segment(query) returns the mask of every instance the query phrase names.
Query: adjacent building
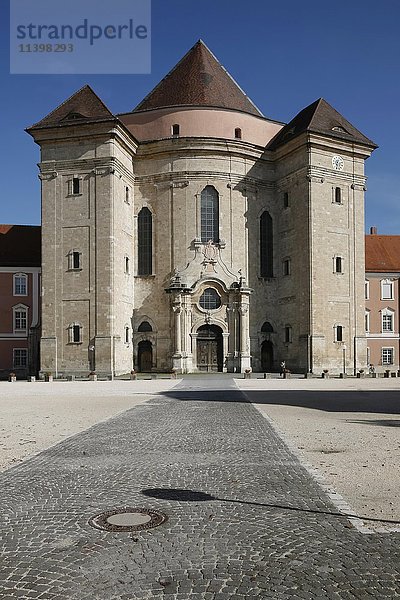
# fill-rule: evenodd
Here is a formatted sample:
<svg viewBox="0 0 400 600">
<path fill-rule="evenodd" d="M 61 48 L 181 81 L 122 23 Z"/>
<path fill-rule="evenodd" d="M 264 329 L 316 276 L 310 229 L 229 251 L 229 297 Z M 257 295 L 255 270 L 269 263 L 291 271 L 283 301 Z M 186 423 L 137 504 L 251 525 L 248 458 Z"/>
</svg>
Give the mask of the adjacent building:
<svg viewBox="0 0 400 600">
<path fill-rule="evenodd" d="M 19 376 L 34 375 L 39 369 L 40 309 L 41 238 L 41 228 L 37 226 L 5 225 L 0 225 L 0 377 L 7 377 L 10 372 L 14 372 Z"/>
<path fill-rule="evenodd" d="M 40 176 L 42 183 L 42 263 L 43 273 L 41 369 L 57 374 L 86 374 L 93 369 L 104 375 L 127 373 L 133 368 L 143 371 L 213 371 L 276 370 L 283 359 L 292 371 L 320 373 L 325 367 L 334 372 L 367 368 L 367 349 L 364 319 L 364 163 L 376 146 L 323 99 L 318 99 L 285 124 L 264 116 L 200 40 L 134 110 L 114 115 L 88 85 L 84 87 L 28 130 L 41 149 Z"/>
<path fill-rule="evenodd" d="M 394 371 L 399 369 L 400 339 L 399 329 L 400 269 L 400 235 L 378 235 L 376 228 L 371 228 L 371 234 L 365 236 L 366 252 L 365 285 L 365 327 L 367 339 L 367 364 L 372 364 L 377 372 L 388 370 Z"/>
</svg>

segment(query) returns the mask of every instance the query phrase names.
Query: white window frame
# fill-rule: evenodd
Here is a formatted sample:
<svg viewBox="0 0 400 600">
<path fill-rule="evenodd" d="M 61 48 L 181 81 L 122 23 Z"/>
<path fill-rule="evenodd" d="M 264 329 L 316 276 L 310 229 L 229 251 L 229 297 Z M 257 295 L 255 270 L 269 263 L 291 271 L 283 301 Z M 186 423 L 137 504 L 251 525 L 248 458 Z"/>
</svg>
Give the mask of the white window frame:
<svg viewBox="0 0 400 600">
<path fill-rule="evenodd" d="M 78 271 L 82 270 L 82 253 L 75 249 L 72 249 L 68 254 L 68 270 L 71 271 Z M 77 267 L 74 266 L 74 256 L 75 254 L 79 255 L 79 266 Z"/>
<path fill-rule="evenodd" d="M 71 344 L 76 344 L 74 345 L 82 344 L 82 334 L 83 328 L 81 324 L 77 322 L 75 322 L 68 325 L 68 343 Z M 74 339 L 74 335 L 75 329 L 77 326 L 79 329 L 79 339 L 77 340 Z"/>
<path fill-rule="evenodd" d="M 343 189 L 339 186 L 337 185 L 332 188 L 333 193 L 332 196 L 333 196 L 332 200 L 333 204 L 340 205 L 344 204 L 343 203 Z M 339 202 L 337 199 L 337 190 L 339 190 L 338 197 L 339 195 Z"/>
<path fill-rule="evenodd" d="M 381 311 L 381 332 L 384 333 L 393 333 L 394 331 L 394 317 L 395 311 L 389 308 L 386 308 Z M 390 329 L 385 326 L 384 327 L 385 321 L 385 317 L 390 317 L 390 321 L 391 325 Z"/>
<path fill-rule="evenodd" d="M 27 368 L 28 364 L 28 352 L 27 348 L 13 348 L 13 368 L 16 369 L 23 369 Z M 17 365 L 16 362 L 16 355 L 17 351 L 19 353 L 23 352 L 25 356 L 25 360 L 24 364 L 21 364 Z"/>
<path fill-rule="evenodd" d="M 381 300 L 394 300 L 394 284 L 393 280 L 387 279 L 383 279 L 385 280 L 381 280 Z M 388 286 L 386 285 L 390 285 L 390 296 L 384 296 L 384 286 Z"/>
<path fill-rule="evenodd" d="M 383 366 L 386 365 L 393 365 L 394 363 L 394 347 L 382 347 L 381 350 L 381 361 Z M 391 355 L 391 362 L 388 362 L 384 361 L 384 353 L 390 353 Z"/>
<path fill-rule="evenodd" d="M 13 276 L 13 295 L 16 296 L 27 296 L 28 294 L 28 275 L 25 273 L 15 273 Z M 25 282 L 25 292 L 18 292 L 17 289 L 17 280 L 22 278 Z"/>
<path fill-rule="evenodd" d="M 72 196 L 76 197 L 82 195 L 83 183 L 83 178 L 82 176 L 77 174 L 73 174 L 70 179 L 69 178 L 67 182 L 68 188 L 68 196 Z M 74 192 L 74 180 L 78 180 L 79 182 L 79 192 Z"/>
<path fill-rule="evenodd" d="M 370 312 L 371 311 L 367 310 L 365 312 L 365 332 L 368 333 L 370 332 Z"/>
<path fill-rule="evenodd" d="M 334 325 L 334 341 L 338 343 L 343 343 L 344 341 L 344 326 L 340 323 Z M 341 328 L 341 338 L 339 341 L 338 336 L 338 328 Z"/>
<path fill-rule="evenodd" d="M 13 333 L 15 334 L 17 333 L 26 335 L 28 330 L 28 317 L 29 307 L 25 305 L 21 304 L 20 304 L 18 305 L 17 305 L 12 308 L 13 314 Z M 26 328 L 17 327 L 17 313 L 24 313 L 25 315 Z M 19 320 L 22 317 L 18 317 Z"/>
<path fill-rule="evenodd" d="M 369 280 L 365 280 L 365 300 L 369 300 L 370 298 L 370 284 Z"/>
<path fill-rule="evenodd" d="M 334 274 L 338 274 L 337 275 L 345 273 L 344 272 L 344 260 L 343 256 L 339 255 L 335 255 L 333 259 L 333 268 Z M 341 270 L 339 272 L 337 269 L 337 259 L 340 259 L 341 263 L 340 261 Z"/>
</svg>

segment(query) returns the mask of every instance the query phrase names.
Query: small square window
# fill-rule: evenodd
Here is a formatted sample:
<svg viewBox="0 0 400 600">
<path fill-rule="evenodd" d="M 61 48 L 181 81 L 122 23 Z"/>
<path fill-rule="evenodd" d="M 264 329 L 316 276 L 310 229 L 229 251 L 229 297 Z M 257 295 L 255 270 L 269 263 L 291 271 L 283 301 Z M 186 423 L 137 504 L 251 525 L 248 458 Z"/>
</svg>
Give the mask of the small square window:
<svg viewBox="0 0 400 600">
<path fill-rule="evenodd" d="M 13 352 L 13 368 L 17 369 L 20 368 L 26 368 L 27 366 L 28 358 L 28 354 L 27 349 L 14 349 Z"/>
<path fill-rule="evenodd" d="M 392 348 L 382 348 L 382 365 L 392 365 L 394 362 L 394 349 Z"/>
</svg>

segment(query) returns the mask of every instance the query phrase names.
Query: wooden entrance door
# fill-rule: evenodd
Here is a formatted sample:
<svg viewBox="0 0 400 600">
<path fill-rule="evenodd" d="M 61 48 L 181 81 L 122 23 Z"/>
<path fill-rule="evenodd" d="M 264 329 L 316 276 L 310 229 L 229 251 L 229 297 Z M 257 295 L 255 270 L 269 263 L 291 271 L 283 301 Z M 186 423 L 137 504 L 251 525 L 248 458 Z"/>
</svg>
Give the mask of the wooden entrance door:
<svg viewBox="0 0 400 600">
<path fill-rule="evenodd" d="M 269 341 L 263 341 L 261 348 L 261 368 L 263 372 L 271 372 L 273 368 L 273 364 L 274 360 L 273 355 L 273 344 Z"/>
<path fill-rule="evenodd" d="M 206 325 L 198 328 L 197 347 L 197 366 L 200 371 L 211 372 L 218 372 L 223 370 L 223 358 L 222 335 L 222 330 L 218 326 L 210 325 Z"/>
<path fill-rule="evenodd" d="M 138 364 L 140 372 L 151 372 L 152 368 L 152 345 L 150 341 L 141 341 L 138 346 Z"/>
</svg>

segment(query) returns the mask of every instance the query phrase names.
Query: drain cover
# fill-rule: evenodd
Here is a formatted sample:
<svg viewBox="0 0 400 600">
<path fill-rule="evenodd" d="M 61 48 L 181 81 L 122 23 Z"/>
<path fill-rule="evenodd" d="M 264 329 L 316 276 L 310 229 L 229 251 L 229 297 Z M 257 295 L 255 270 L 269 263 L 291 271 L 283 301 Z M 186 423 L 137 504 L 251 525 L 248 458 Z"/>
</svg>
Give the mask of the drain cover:
<svg viewBox="0 0 400 600">
<path fill-rule="evenodd" d="M 156 527 L 167 521 L 167 516 L 159 512 L 144 508 L 122 507 L 124 508 L 118 508 L 104 512 L 89 519 L 89 524 L 94 527 L 105 531 L 116 532 L 120 532 L 137 531 L 149 529 Z"/>
</svg>

